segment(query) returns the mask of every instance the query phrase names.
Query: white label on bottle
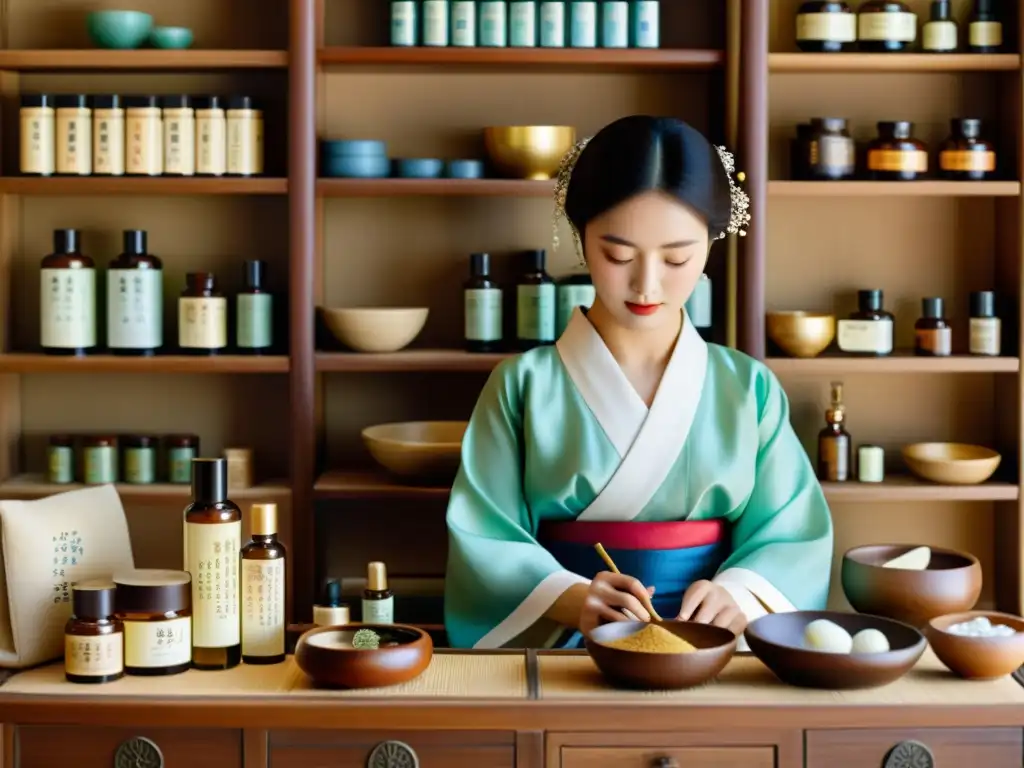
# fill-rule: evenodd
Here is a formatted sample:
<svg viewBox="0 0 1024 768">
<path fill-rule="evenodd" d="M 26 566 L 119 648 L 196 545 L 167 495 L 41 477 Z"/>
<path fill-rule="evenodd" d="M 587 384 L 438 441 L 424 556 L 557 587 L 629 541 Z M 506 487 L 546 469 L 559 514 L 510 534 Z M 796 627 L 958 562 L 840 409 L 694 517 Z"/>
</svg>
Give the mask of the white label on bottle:
<svg viewBox="0 0 1024 768">
<path fill-rule="evenodd" d="M 517 339 L 530 341 L 550 342 L 555 340 L 556 309 L 556 286 L 552 283 L 519 285 L 517 289 Z"/>
<path fill-rule="evenodd" d="M 451 41 L 453 46 L 466 47 L 472 47 L 476 45 L 476 8 L 474 0 L 454 0 L 452 7 L 452 18 Z"/>
<path fill-rule="evenodd" d="M 96 305 L 95 270 L 91 268 L 45 268 L 40 270 L 41 314 L 41 343 L 43 347 L 73 349 L 87 348 L 96 346 Z"/>
<path fill-rule="evenodd" d="M 851 13 L 805 13 L 796 15 L 796 40 L 801 41 L 823 41 L 845 43 L 857 41 L 857 23 L 855 15 Z"/>
<path fill-rule="evenodd" d="M 192 662 L 192 619 L 187 617 L 157 621 L 124 621 L 125 666 L 137 668 L 160 668 L 177 666 Z"/>
<path fill-rule="evenodd" d="M 506 4 L 504 0 L 483 0 L 480 7 L 481 25 L 480 45 L 490 47 L 504 47 L 507 43 Z"/>
<path fill-rule="evenodd" d="M 969 322 L 969 350 L 971 354 L 997 356 L 1001 353 L 1001 318 L 991 318 L 971 318 Z"/>
<path fill-rule="evenodd" d="M 222 113 L 218 112 L 207 116 L 203 116 L 197 120 L 196 139 L 197 148 L 196 152 L 197 156 L 196 167 L 197 173 L 216 176 L 225 175 L 227 168 L 227 153 L 226 148 L 227 142 L 226 119 Z"/>
<path fill-rule="evenodd" d="M 464 329 L 465 339 L 475 341 L 499 341 L 502 337 L 502 289 L 493 288 L 491 289 L 465 289 L 464 303 Z"/>
<path fill-rule="evenodd" d="M 161 110 L 157 108 L 146 108 L 137 110 L 129 110 L 126 120 L 126 169 L 128 174 L 158 176 L 163 173 L 163 143 Z"/>
<path fill-rule="evenodd" d="M 60 174 L 89 176 L 92 172 L 92 123 L 89 110 L 85 109 L 69 108 L 57 110 L 56 117 L 57 148 L 56 161 L 56 171 Z"/>
<path fill-rule="evenodd" d="M 393 603 L 394 599 L 393 596 L 379 600 L 362 599 L 362 623 L 383 624 L 390 624 L 394 623 Z"/>
<path fill-rule="evenodd" d="M 1002 43 L 1002 23 L 991 21 L 982 22 L 979 21 L 970 23 L 969 28 L 969 45 L 976 47 L 999 47 Z"/>
<path fill-rule="evenodd" d="M 240 595 L 239 572 L 241 521 L 213 524 L 185 523 L 185 548 L 187 569 L 192 577 L 193 633 L 193 647 L 220 648 L 240 644 Z"/>
<path fill-rule="evenodd" d="M 196 171 L 195 143 L 196 129 L 192 109 L 182 109 L 164 110 L 163 122 L 164 128 L 164 173 L 173 175 L 192 176 Z"/>
<path fill-rule="evenodd" d="M 20 118 L 21 144 L 20 151 L 20 169 L 22 173 L 48 175 L 55 172 L 55 126 L 54 109 L 46 107 L 22 107 Z"/>
<path fill-rule="evenodd" d="M 285 653 L 285 622 L 284 603 L 285 559 L 267 560 L 248 560 L 242 559 L 242 656 L 278 656 Z"/>
<path fill-rule="evenodd" d="M 65 656 L 64 665 L 67 674 L 87 677 L 98 677 L 122 673 L 124 668 L 124 639 L 120 631 L 112 634 L 92 636 L 65 635 Z"/>
<path fill-rule="evenodd" d="M 448 42 L 448 0 L 424 0 L 423 7 L 423 46 L 446 46 Z"/>
<path fill-rule="evenodd" d="M 838 322 L 837 339 L 837 344 L 842 351 L 850 353 L 873 354 L 883 355 L 891 353 L 893 349 L 893 323 L 890 319 L 876 320 L 857 320 L 843 319 Z"/>
<path fill-rule="evenodd" d="M 258 122 L 255 118 L 252 110 L 232 110 L 228 112 L 227 125 L 227 173 L 235 175 L 254 175 L 258 173 L 257 149 L 258 144 L 257 135 Z"/>
<path fill-rule="evenodd" d="M 416 28 L 415 0 L 391 0 L 391 44 L 395 46 L 415 46 Z"/>
<path fill-rule="evenodd" d="M 915 14 L 910 12 L 881 12 L 877 13 L 859 13 L 858 30 L 858 38 L 862 41 L 890 41 L 911 43 L 916 39 L 917 29 L 917 18 Z"/>
<path fill-rule="evenodd" d="M 955 51 L 958 44 L 958 29 L 956 23 L 951 21 L 932 21 L 925 24 L 922 31 L 922 48 L 927 51 Z"/>
<path fill-rule="evenodd" d="M 562 0 L 555 2 L 547 1 L 540 4 L 540 45 L 544 47 L 565 47 L 565 6 Z"/>
<path fill-rule="evenodd" d="M 153 269 L 110 269 L 107 273 L 107 327 L 108 345 L 113 349 L 155 349 L 162 346 L 162 271 Z"/>
<path fill-rule="evenodd" d="M 611 2 L 605 1 L 602 7 L 602 47 L 609 48 L 624 48 L 628 46 L 628 3 L 624 0 L 615 0 Z"/>
<path fill-rule="evenodd" d="M 99 175 L 123 175 L 125 171 L 125 131 L 123 111 L 119 109 L 98 109 L 93 111 L 93 164 L 92 173 Z"/>
<path fill-rule="evenodd" d="M 577 0 L 572 3 L 571 10 L 571 47 L 595 47 L 597 40 L 597 18 L 596 3 L 591 0 Z"/>
<path fill-rule="evenodd" d="M 534 47 L 537 41 L 536 18 L 536 7 L 534 2 L 518 2 L 512 4 L 510 8 L 510 41 L 513 46 L 524 47 Z"/>
<path fill-rule="evenodd" d="M 227 300 L 223 297 L 180 297 L 178 314 L 179 330 L 179 346 L 183 348 L 220 349 L 227 347 Z"/>
<path fill-rule="evenodd" d="M 659 48 L 659 2 L 655 0 L 638 0 L 634 5 L 634 21 L 635 45 L 639 48 Z"/>
</svg>

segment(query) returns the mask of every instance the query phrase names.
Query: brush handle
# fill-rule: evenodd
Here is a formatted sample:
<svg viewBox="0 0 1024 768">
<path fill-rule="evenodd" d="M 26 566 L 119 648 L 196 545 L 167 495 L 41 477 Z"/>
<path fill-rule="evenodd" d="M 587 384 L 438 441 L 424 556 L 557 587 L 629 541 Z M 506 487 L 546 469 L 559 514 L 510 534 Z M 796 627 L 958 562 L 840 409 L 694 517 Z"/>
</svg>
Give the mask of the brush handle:
<svg viewBox="0 0 1024 768">
<path fill-rule="evenodd" d="M 601 543 L 596 543 L 594 547 L 598 554 L 612 573 L 621 574 L 621 572 L 615 564 Z M 641 602 L 650 614 L 653 620 L 660 622 L 664 621 L 654 608 L 649 595 L 645 593 L 644 598 Z M 623 612 L 633 620 L 640 620 L 627 610 Z"/>
</svg>

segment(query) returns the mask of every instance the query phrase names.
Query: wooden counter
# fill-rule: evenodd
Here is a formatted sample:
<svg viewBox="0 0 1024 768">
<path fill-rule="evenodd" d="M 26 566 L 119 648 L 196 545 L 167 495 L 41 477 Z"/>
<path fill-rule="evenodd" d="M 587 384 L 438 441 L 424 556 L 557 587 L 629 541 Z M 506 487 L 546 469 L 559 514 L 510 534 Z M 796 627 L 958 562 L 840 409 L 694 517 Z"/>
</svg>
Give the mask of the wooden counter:
<svg viewBox="0 0 1024 768">
<path fill-rule="evenodd" d="M 700 688 L 676 692 L 627 692 L 608 687 L 585 654 L 574 652 L 437 652 L 428 672 L 404 686 L 360 691 L 314 690 L 292 659 L 272 667 L 241 667 L 223 672 L 192 672 L 168 678 L 129 678 L 99 687 L 66 684 L 60 663 L 13 675 L 0 688 L 0 719 L 4 724 L 3 768 L 178 768 L 542 768 L 844 768 L 848 767 L 923 768 L 974 764 L 988 768 L 1019 768 L 1024 762 L 1024 688 L 1012 677 L 990 682 L 967 682 L 950 675 L 928 651 L 910 675 L 887 687 L 865 691 L 835 692 L 796 689 L 780 683 L 752 656 L 737 656 L 717 680 Z"/>
</svg>

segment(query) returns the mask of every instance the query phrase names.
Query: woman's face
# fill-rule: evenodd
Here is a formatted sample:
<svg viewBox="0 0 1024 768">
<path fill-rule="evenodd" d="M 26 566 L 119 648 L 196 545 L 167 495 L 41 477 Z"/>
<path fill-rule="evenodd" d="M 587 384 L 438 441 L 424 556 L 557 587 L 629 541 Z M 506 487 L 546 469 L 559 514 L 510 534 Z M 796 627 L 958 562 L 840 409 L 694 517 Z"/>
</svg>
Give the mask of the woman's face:
<svg viewBox="0 0 1024 768">
<path fill-rule="evenodd" d="M 666 323 L 677 323 L 679 311 L 692 292 L 706 264 L 709 248 L 708 224 L 687 206 L 660 192 L 648 192 L 633 197 L 594 219 L 586 226 L 584 248 L 587 262 L 599 301 L 621 325 L 628 328 L 651 329 Z"/>
</svg>

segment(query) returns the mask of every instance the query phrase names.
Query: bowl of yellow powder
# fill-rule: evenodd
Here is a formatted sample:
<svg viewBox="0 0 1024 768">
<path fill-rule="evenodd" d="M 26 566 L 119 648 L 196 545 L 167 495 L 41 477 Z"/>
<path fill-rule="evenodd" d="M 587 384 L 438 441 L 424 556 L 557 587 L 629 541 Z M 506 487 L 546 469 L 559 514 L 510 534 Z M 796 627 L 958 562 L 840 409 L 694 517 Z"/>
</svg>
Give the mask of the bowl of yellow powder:
<svg viewBox="0 0 1024 768">
<path fill-rule="evenodd" d="M 649 623 L 625 621 L 611 623 L 595 628 L 585 640 L 587 650 L 597 667 L 609 682 L 620 687 L 647 689 L 681 689 L 703 684 L 717 676 L 735 653 L 738 638 L 731 630 L 695 622 L 671 621 Z"/>
</svg>

